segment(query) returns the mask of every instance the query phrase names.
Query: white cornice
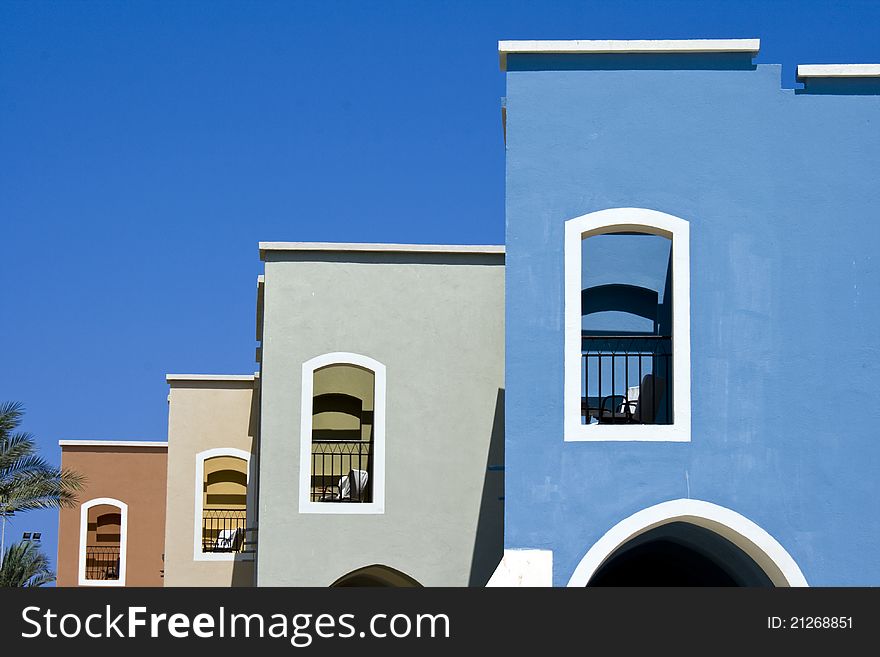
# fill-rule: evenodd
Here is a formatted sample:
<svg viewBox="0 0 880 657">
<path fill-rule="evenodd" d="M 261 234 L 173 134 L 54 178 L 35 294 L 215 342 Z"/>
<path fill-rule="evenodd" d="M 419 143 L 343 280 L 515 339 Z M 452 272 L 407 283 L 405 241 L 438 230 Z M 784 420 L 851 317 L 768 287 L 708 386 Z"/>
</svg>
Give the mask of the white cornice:
<svg viewBox="0 0 880 657">
<path fill-rule="evenodd" d="M 244 382 L 251 381 L 255 378 L 253 374 L 240 375 L 222 374 L 166 374 L 166 382 L 170 383 L 179 381 L 188 382 L 192 381 L 199 382 L 219 382 L 240 381 Z"/>
<path fill-rule="evenodd" d="M 797 78 L 838 78 L 842 77 L 851 78 L 873 78 L 880 77 L 880 64 L 805 64 L 797 66 Z"/>
<path fill-rule="evenodd" d="M 504 254 L 505 250 L 504 246 L 498 245 L 449 245 L 415 244 L 373 243 L 300 242 L 259 242 L 260 253 L 267 251 L 291 251 L 312 252 L 316 251 L 337 252 L 387 252 L 410 253 L 450 253 L 473 254 Z"/>
<path fill-rule="evenodd" d="M 506 59 L 508 54 L 663 54 L 690 53 L 757 53 L 760 48 L 760 39 L 687 39 L 685 40 L 504 40 L 498 42 L 499 59 L 501 70 L 506 70 Z"/>
<path fill-rule="evenodd" d="M 133 440 L 129 441 L 107 440 L 59 440 L 58 444 L 63 447 L 67 446 L 78 447 L 121 447 L 144 448 L 167 448 L 169 442 L 165 441 L 139 441 Z"/>
</svg>

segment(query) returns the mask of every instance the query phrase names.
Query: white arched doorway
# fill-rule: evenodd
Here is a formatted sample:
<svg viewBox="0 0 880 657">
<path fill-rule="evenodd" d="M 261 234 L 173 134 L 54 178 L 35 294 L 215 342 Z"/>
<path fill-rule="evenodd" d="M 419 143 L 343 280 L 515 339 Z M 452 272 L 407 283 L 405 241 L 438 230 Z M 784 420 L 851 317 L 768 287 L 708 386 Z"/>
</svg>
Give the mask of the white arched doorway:
<svg viewBox="0 0 880 657">
<path fill-rule="evenodd" d="M 758 525 L 736 512 L 721 506 L 700 500 L 680 499 L 661 503 L 638 512 L 619 522 L 597 541 L 580 561 L 568 583 L 570 587 L 585 587 L 601 567 L 617 550 L 642 534 L 671 523 L 689 523 L 713 532 L 730 542 L 754 561 L 775 587 L 809 586 L 798 565 L 780 543 Z"/>
</svg>

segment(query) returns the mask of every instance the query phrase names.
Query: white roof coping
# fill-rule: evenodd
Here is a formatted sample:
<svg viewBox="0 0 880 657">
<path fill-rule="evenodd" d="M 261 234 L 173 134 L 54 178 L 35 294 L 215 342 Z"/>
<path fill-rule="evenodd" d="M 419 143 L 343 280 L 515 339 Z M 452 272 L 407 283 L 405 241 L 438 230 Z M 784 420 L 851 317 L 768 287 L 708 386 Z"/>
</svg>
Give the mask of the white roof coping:
<svg viewBox="0 0 880 657">
<path fill-rule="evenodd" d="M 797 66 L 797 78 L 831 78 L 846 77 L 851 78 L 874 77 L 880 77 L 880 64 L 808 64 Z"/>
<path fill-rule="evenodd" d="M 238 375 L 208 374 L 166 374 L 166 382 L 181 381 L 254 381 L 254 374 Z"/>
<path fill-rule="evenodd" d="M 714 53 L 730 52 L 735 53 L 757 53 L 760 48 L 760 39 L 687 39 L 683 40 L 503 40 L 498 42 L 499 59 L 501 70 L 506 70 L 506 55 L 515 53 L 526 54 L 637 54 Z"/>
<path fill-rule="evenodd" d="M 259 251 L 297 251 L 312 252 L 316 251 L 339 252 L 396 252 L 419 253 L 451 253 L 474 254 L 504 254 L 506 248 L 501 245 L 449 245 L 415 244 L 371 243 L 300 242 L 259 242 Z"/>
<path fill-rule="evenodd" d="M 59 446 L 89 446 L 112 447 L 130 447 L 145 448 L 168 447 L 168 441 L 143 441 L 131 440 L 127 441 L 111 440 L 58 440 Z"/>
</svg>

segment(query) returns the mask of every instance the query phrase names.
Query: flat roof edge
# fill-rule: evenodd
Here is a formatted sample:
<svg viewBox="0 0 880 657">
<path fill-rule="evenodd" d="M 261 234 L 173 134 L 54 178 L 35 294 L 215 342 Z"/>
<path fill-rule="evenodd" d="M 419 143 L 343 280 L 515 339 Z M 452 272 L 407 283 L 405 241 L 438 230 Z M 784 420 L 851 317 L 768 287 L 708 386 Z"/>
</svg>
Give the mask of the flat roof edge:
<svg viewBox="0 0 880 657">
<path fill-rule="evenodd" d="M 255 374 L 240 375 L 208 374 L 166 374 L 166 382 L 170 383 L 177 381 L 255 381 Z"/>
<path fill-rule="evenodd" d="M 801 64 L 797 66 L 797 79 L 810 78 L 838 78 L 842 77 L 853 78 L 880 78 L 880 64 Z"/>
<path fill-rule="evenodd" d="M 506 59 L 508 54 L 666 54 L 693 53 L 757 53 L 760 49 L 760 38 L 746 39 L 692 39 L 670 40 L 502 40 L 498 42 L 499 62 L 502 71 L 506 70 Z"/>
<path fill-rule="evenodd" d="M 259 249 L 261 254 L 267 251 L 332 252 L 367 252 L 420 253 L 486 254 L 505 254 L 505 247 L 501 245 L 452 245 L 418 244 L 372 243 L 299 242 L 259 242 Z"/>
<path fill-rule="evenodd" d="M 147 448 L 168 447 L 168 441 L 143 441 L 131 440 L 127 441 L 109 440 L 58 440 L 59 446 L 91 446 L 114 447 L 128 447 Z"/>
</svg>

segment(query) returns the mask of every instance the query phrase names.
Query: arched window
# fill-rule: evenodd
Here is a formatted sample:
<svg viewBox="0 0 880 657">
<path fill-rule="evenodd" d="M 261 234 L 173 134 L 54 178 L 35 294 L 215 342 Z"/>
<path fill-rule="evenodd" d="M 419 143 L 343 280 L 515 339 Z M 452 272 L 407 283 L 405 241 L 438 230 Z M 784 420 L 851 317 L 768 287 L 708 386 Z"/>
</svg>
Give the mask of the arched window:
<svg viewBox="0 0 880 657">
<path fill-rule="evenodd" d="M 299 510 L 303 513 L 384 513 L 384 463 L 385 369 L 382 364 L 368 357 L 351 353 L 337 352 L 316 357 L 303 364 L 302 377 L 300 492 Z"/>
<path fill-rule="evenodd" d="M 80 547 L 78 581 L 80 586 L 124 586 L 126 573 L 127 523 L 128 508 L 125 503 L 113 498 L 96 498 L 82 504 L 80 520 Z"/>
<path fill-rule="evenodd" d="M 242 450 L 231 448 L 218 448 L 204 451 L 196 455 L 196 475 L 194 539 L 194 560 L 229 560 L 253 558 L 248 549 L 248 527 L 250 454 Z"/>
<path fill-rule="evenodd" d="M 565 222 L 564 439 L 568 441 L 623 440 L 690 441 L 689 225 L 685 220 L 658 211 L 636 208 L 619 208 L 595 212 Z"/>
</svg>

